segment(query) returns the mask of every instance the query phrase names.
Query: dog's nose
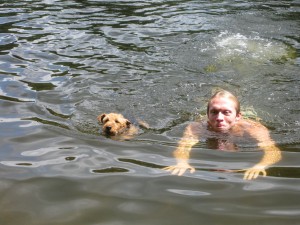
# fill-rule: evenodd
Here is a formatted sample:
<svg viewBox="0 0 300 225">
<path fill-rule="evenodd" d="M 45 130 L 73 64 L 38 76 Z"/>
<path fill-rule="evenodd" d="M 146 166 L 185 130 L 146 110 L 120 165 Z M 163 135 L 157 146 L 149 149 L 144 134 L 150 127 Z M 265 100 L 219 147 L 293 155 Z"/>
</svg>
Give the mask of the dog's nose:
<svg viewBox="0 0 300 225">
<path fill-rule="evenodd" d="M 108 131 L 110 131 L 112 127 L 111 126 L 107 126 L 106 129 Z"/>
</svg>

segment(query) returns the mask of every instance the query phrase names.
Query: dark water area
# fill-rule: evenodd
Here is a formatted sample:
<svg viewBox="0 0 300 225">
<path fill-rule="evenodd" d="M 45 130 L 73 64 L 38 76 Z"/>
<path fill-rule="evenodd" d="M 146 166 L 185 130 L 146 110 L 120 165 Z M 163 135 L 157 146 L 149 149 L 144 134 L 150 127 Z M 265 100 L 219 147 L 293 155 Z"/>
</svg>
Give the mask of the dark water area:
<svg viewBox="0 0 300 225">
<path fill-rule="evenodd" d="M 300 151 L 299 89 L 300 47 L 300 1 L 224 1 L 220 0 L 204 1 L 195 0 L 185 1 L 151 0 L 147 1 L 115 0 L 63 0 L 19 1 L 0 1 L 0 178 L 0 225 L 88 224 L 93 225 L 175 224 L 268 225 L 299 224 L 300 218 Z M 267 169 L 268 176 L 249 181 L 243 180 L 243 172 L 225 172 L 234 169 L 250 168 L 262 158 L 262 151 L 254 145 L 246 143 L 239 146 L 239 152 L 226 152 L 209 149 L 203 144 L 196 145 L 193 149 L 190 162 L 196 169 L 196 173 L 186 173 L 179 178 L 161 169 L 175 163 L 172 153 L 181 137 L 185 126 L 205 114 L 207 101 L 214 91 L 221 88 L 231 91 L 239 97 L 245 114 L 259 117 L 282 152 L 282 160 Z M 146 121 L 151 128 L 142 130 L 135 138 L 125 141 L 114 140 L 103 136 L 96 118 L 100 113 L 117 112 Z"/>
</svg>

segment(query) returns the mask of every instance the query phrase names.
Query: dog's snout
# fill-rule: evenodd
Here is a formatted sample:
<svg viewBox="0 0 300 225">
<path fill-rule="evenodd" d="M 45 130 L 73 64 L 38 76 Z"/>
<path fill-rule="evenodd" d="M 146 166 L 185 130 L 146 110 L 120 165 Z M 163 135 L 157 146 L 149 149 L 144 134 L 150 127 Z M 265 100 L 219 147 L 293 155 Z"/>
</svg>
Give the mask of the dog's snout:
<svg viewBox="0 0 300 225">
<path fill-rule="evenodd" d="M 102 123 L 102 134 L 110 137 L 120 135 L 124 138 L 130 138 L 134 135 L 138 133 L 138 129 L 133 125 L 131 124 L 129 120 L 124 118 L 123 115 L 114 113 L 110 113 L 108 114 L 102 114 L 98 117 L 98 121 Z"/>
</svg>

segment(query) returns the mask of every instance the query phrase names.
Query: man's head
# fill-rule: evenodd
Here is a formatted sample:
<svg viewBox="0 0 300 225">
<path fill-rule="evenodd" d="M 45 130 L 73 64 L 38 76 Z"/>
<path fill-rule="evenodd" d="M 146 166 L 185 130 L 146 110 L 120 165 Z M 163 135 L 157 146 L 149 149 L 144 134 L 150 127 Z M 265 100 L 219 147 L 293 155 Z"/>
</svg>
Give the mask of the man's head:
<svg viewBox="0 0 300 225">
<path fill-rule="evenodd" d="M 241 117 L 240 108 L 240 104 L 237 98 L 231 93 L 227 91 L 222 90 L 215 93 L 208 102 L 207 109 L 208 122 L 211 127 L 214 131 L 221 132 L 226 132 L 232 128 Z"/>
</svg>

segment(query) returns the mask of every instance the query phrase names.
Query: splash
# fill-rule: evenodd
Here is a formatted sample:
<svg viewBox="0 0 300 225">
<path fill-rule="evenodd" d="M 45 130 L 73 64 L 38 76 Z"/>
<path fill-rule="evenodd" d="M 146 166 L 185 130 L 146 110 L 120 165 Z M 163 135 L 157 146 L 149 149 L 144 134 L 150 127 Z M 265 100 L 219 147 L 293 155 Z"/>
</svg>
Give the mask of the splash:
<svg viewBox="0 0 300 225">
<path fill-rule="evenodd" d="M 226 32 L 224 32 L 215 38 L 216 50 L 219 53 L 217 57 L 220 61 L 226 61 L 233 62 L 235 61 L 248 63 L 269 63 L 267 62 L 283 63 L 287 61 L 288 59 L 292 59 L 296 57 L 296 51 L 291 47 L 281 42 L 275 40 L 262 38 L 258 36 L 248 37 L 244 35 L 240 34 L 229 34 Z"/>
<path fill-rule="evenodd" d="M 295 49 L 281 41 L 270 38 L 264 38 L 255 33 L 249 36 L 238 33 L 223 32 L 218 35 L 208 34 L 203 34 L 179 47 L 174 54 L 174 61 L 189 70 L 205 72 L 205 73 L 226 72 L 232 73 L 232 71 L 236 71 L 240 74 L 248 74 L 250 70 L 252 74 L 261 72 L 262 66 L 269 66 L 263 68 L 265 71 L 269 71 L 277 65 L 293 62 L 297 55 Z"/>
</svg>

